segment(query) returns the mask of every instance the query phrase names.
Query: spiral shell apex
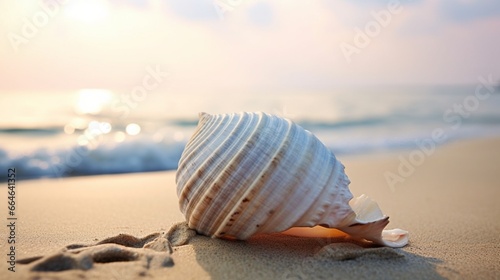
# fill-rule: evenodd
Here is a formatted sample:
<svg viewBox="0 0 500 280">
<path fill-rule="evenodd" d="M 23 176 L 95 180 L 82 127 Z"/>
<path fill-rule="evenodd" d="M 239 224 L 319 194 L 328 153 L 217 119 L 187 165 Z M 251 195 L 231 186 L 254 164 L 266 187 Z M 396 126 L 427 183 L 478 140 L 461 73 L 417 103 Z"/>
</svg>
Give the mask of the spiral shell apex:
<svg viewBox="0 0 500 280">
<path fill-rule="evenodd" d="M 310 227 L 318 225 L 342 230 L 354 236 L 385 245 L 396 247 L 404 246 L 407 242 L 407 232 L 400 230 L 382 231 L 388 221 L 375 203 L 365 196 L 354 199 L 348 188 L 349 180 L 344 171 L 344 166 L 314 135 L 289 120 L 259 112 L 212 115 L 201 113 L 198 127 L 186 146 L 180 160 L 176 176 L 177 190 L 181 211 L 185 216 L 189 226 L 201 234 L 214 237 L 230 237 L 240 239 L 246 239 L 257 233 L 281 232 L 293 227 Z"/>
</svg>

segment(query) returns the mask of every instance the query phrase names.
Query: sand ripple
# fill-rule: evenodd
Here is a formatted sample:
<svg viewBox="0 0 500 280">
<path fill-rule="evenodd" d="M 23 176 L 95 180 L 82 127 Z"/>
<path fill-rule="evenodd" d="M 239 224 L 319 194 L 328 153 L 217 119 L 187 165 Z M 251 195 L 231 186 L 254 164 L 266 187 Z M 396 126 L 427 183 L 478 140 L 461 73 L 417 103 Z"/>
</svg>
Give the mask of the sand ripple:
<svg viewBox="0 0 500 280">
<path fill-rule="evenodd" d="M 387 247 L 371 248 L 364 248 L 354 244 L 348 243 L 333 243 L 322 247 L 322 249 L 315 254 L 316 259 L 317 258 L 329 259 L 339 261 L 370 258 L 377 259 L 393 259 L 404 258 L 403 254 L 392 248 Z"/>
<path fill-rule="evenodd" d="M 89 245 L 73 244 L 67 246 L 53 254 L 45 256 L 33 257 L 18 261 L 19 264 L 28 264 L 31 271 L 47 271 L 88 270 L 93 268 L 98 264 L 105 264 L 119 262 L 135 262 L 145 269 L 168 267 L 175 265 L 170 255 L 173 253 L 172 247 L 179 246 L 187 244 L 190 238 L 196 234 L 193 230 L 189 229 L 186 223 L 184 222 L 173 225 L 168 232 L 154 233 L 142 238 L 138 238 L 127 234 L 120 234 L 116 236 L 105 239 L 95 244 Z"/>
</svg>

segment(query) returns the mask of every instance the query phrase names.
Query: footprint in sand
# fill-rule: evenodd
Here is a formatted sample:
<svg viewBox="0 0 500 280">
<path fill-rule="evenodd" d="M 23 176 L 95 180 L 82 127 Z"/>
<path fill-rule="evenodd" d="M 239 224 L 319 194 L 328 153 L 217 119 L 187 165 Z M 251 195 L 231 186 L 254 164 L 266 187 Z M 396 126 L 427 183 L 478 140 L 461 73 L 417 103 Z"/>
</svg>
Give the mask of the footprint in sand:
<svg viewBox="0 0 500 280">
<path fill-rule="evenodd" d="M 169 267 L 174 265 L 171 255 L 173 252 L 172 247 L 180 246 L 188 243 L 189 239 L 195 235 L 195 231 L 188 228 L 187 224 L 184 222 L 173 225 L 167 233 L 154 233 L 142 238 L 138 238 L 130 235 L 122 234 L 105 239 L 93 245 L 83 245 L 75 244 L 67 246 L 52 255 L 35 257 L 20 260 L 16 263 L 21 264 L 29 265 L 31 271 L 62 271 L 78 269 L 83 270 L 88 270 L 93 268 L 97 264 L 101 264 L 117 262 L 139 262 L 147 269 Z"/>
</svg>

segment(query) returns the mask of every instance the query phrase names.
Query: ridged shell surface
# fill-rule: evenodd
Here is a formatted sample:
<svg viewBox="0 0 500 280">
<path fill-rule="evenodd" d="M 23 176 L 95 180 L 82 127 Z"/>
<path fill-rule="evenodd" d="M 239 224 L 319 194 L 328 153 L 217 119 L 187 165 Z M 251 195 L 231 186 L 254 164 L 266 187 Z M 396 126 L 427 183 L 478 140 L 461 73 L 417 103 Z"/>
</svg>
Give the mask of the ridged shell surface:
<svg viewBox="0 0 500 280">
<path fill-rule="evenodd" d="M 226 236 L 241 239 L 246 239 L 256 233 L 281 232 L 292 227 L 322 225 L 329 227 L 341 227 L 347 221 L 352 221 L 355 214 L 348 203 L 353 198 L 348 188 L 349 180 L 344 172 L 344 167 L 326 147 L 312 134 L 289 120 L 259 112 L 212 115 L 201 112 L 197 129 L 189 141 L 181 157 L 176 177 L 177 189 L 181 211 L 185 216 L 189 226 L 202 234 L 214 237 Z"/>
</svg>

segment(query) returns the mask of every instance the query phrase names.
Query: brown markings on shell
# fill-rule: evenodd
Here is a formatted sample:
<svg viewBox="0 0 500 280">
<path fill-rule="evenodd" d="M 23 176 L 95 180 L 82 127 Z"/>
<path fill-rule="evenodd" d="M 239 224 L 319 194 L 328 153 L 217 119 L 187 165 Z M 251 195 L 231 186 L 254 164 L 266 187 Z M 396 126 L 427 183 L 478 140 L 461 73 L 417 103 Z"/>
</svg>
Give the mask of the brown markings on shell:
<svg viewBox="0 0 500 280">
<path fill-rule="evenodd" d="M 243 127 L 236 125 L 231 132 L 220 133 L 217 137 L 221 137 L 228 133 L 229 140 L 225 142 L 214 151 L 210 150 L 211 154 L 211 158 L 201 164 L 207 171 L 205 172 L 213 172 L 217 167 L 225 164 L 224 155 L 233 150 L 228 148 L 230 147 L 235 148 L 238 131 L 242 131 Z M 196 224 L 190 220 L 192 219 L 198 223 L 207 212 L 205 206 L 210 207 L 210 204 L 207 205 L 198 203 L 196 205 L 188 204 L 186 207 L 186 217 L 190 217 L 188 222 L 191 226 Z M 226 172 L 221 173 L 219 178 L 209 176 L 212 182 L 202 182 L 207 186 L 203 190 L 199 190 L 193 195 L 193 199 L 190 201 L 199 201 L 199 197 L 206 193 L 214 193 L 214 186 L 218 192 L 216 180 L 224 182 L 229 174 Z M 239 118 L 231 118 L 231 122 L 239 123 L 244 117 Z M 188 181 L 196 184 L 197 178 L 193 177 Z M 181 193 L 188 194 L 192 191 L 189 188 Z M 188 187 L 192 187 L 192 185 L 188 183 Z"/>
<path fill-rule="evenodd" d="M 212 227 L 210 227 L 209 231 L 214 232 L 214 235 L 220 235 L 216 232 L 224 232 L 228 233 L 229 229 L 233 224 L 229 224 L 224 220 L 227 220 L 227 216 L 232 210 L 233 212 L 230 218 L 236 219 L 235 213 L 241 213 L 245 209 L 244 205 L 248 203 L 241 203 L 242 199 L 237 199 L 235 198 L 245 196 L 250 201 L 252 198 L 250 194 L 245 195 L 247 189 L 241 187 L 239 190 L 235 191 L 229 199 L 227 205 L 220 209 L 216 217 L 214 217 L 214 222 Z M 229 170 L 235 170 L 243 166 L 242 160 L 247 159 L 247 152 L 255 148 L 256 144 L 261 140 L 261 136 L 263 132 L 262 128 L 266 126 L 268 119 L 261 116 L 259 116 L 259 121 L 257 126 L 250 135 L 250 137 L 241 149 L 225 168 L 225 172 L 229 172 Z M 255 179 L 250 177 L 243 181 L 239 181 L 239 185 L 250 185 Z M 217 229 L 221 225 L 226 225 L 222 228 Z M 250 162 L 245 162 L 245 164 L 253 164 Z M 254 166 L 255 170 L 258 170 L 256 166 Z"/>
<path fill-rule="evenodd" d="M 266 180 L 267 174 L 272 174 L 279 166 L 280 157 L 281 158 L 285 152 L 288 146 L 289 146 L 285 135 L 282 140 L 279 141 L 282 143 L 280 150 L 274 152 L 276 155 L 272 158 L 270 166 L 268 168 L 264 168 L 262 176 L 252 183 L 253 184 L 246 189 L 245 199 L 248 199 L 248 202 L 252 201 L 255 203 L 259 203 L 260 201 L 255 202 L 255 196 L 260 193 L 263 187 L 266 186 Z M 235 237 L 237 234 L 239 229 L 231 229 L 232 224 L 225 223 L 223 227 L 218 229 L 218 231 L 226 232 L 231 232 Z M 242 201 L 235 208 L 240 212 L 247 211 L 252 212 L 253 210 L 247 208 L 256 206 L 247 204 Z M 289 123 L 287 127 L 287 131 L 290 132 L 291 124 Z M 248 222 L 239 220 L 239 224 L 245 224 Z M 220 235 L 216 231 L 215 235 Z M 230 218 L 235 219 L 232 215 Z M 248 227 L 252 227 L 249 224 Z"/>
<path fill-rule="evenodd" d="M 219 236 L 227 235 L 245 239 L 255 231 L 280 231 L 309 215 L 320 216 L 324 211 L 316 215 L 317 209 L 308 209 L 315 205 L 314 200 L 323 193 L 329 191 L 321 190 L 322 186 L 314 185 L 314 179 L 307 174 L 311 171 L 321 176 L 322 181 L 328 182 L 334 173 L 322 175 L 325 169 L 321 166 L 328 163 L 324 148 L 319 140 L 293 123 L 276 117 L 262 114 L 243 114 L 217 116 L 218 120 L 232 123 L 230 134 L 225 131 L 218 131 L 219 135 L 206 141 L 216 141 L 217 146 L 207 151 L 199 151 L 209 156 L 204 162 L 197 162 L 204 158 L 197 154 L 195 145 L 188 145 L 190 149 L 185 160 L 179 166 L 186 166 L 191 159 L 200 170 L 190 171 L 196 174 L 189 174 L 186 184 L 178 186 L 181 192 L 180 199 L 184 201 L 185 214 L 190 226 L 196 228 L 204 234 Z M 252 168 L 248 173 L 253 175 L 245 177 L 245 172 L 234 175 L 228 170 L 246 169 L 245 164 Z M 224 125 L 204 115 L 205 122 L 218 129 Z M 290 201 L 299 204 L 303 212 L 299 213 L 291 206 L 278 204 Z M 232 189 L 228 185 L 224 191 L 217 187 L 217 181 L 222 184 L 237 184 L 241 189 Z M 268 133 L 264 141 L 271 139 L 272 143 L 261 142 L 262 128 Z M 233 150 L 235 141 L 244 145 L 239 151 Z M 219 175 L 208 176 L 217 168 L 224 168 Z M 267 162 L 256 158 L 255 153 L 263 153 Z M 287 215 L 287 223 L 281 223 L 281 228 L 274 226 Z M 197 131 L 197 136 L 207 135 L 206 130 L 202 128 Z M 280 185 L 284 190 L 273 190 L 272 184 Z M 260 163 L 251 166 L 248 162 L 255 159 Z M 263 189 L 267 195 L 273 195 L 269 200 L 262 193 Z M 321 154 L 321 162 L 315 161 L 315 157 Z M 273 176 L 274 171 L 282 167 L 278 175 Z M 300 160 L 301 164 L 294 164 L 294 157 Z M 310 166 L 318 167 L 320 171 L 310 170 Z M 188 194 L 194 187 L 198 193 Z M 194 139 L 198 144 L 203 145 L 200 139 Z M 246 152 L 254 153 L 246 159 Z M 307 197 L 306 201 L 301 201 L 301 196 Z M 230 158 L 220 159 L 226 155 L 231 155 Z M 274 122 L 271 126 L 265 127 L 269 122 Z M 312 190 L 314 197 L 307 194 Z M 273 145 L 280 148 L 273 151 Z M 243 131 L 243 135 L 239 135 L 237 131 Z M 225 207 L 222 201 L 228 201 Z M 308 184 L 303 185 L 305 179 Z M 254 211 L 260 215 L 253 215 Z M 273 139 L 274 135 L 280 136 Z M 284 165 L 290 164 L 290 168 Z M 213 184 L 209 184 L 210 179 Z"/>
</svg>

